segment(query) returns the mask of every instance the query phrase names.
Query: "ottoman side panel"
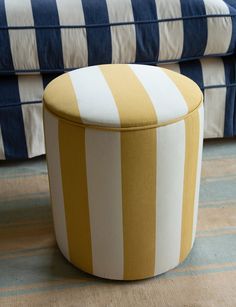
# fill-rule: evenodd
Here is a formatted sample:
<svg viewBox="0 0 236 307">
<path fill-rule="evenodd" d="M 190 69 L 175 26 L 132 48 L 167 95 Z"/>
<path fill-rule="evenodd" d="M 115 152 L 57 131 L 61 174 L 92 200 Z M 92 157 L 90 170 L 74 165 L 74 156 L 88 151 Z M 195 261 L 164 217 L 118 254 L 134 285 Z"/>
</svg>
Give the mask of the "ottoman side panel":
<svg viewBox="0 0 236 307">
<path fill-rule="evenodd" d="M 193 245 L 196 233 L 197 221 L 198 215 L 199 197 L 200 185 L 201 177 L 202 159 L 203 145 L 204 125 L 204 112 L 203 103 L 198 110 L 199 116 L 199 123 L 200 127 L 199 138 L 198 159 L 197 164 L 196 185 L 195 191 L 194 210 L 193 226 L 192 243 L 192 247 Z"/>
<path fill-rule="evenodd" d="M 86 157 L 86 165 L 88 193 L 91 238 L 92 250 L 93 274 L 99 276 L 106 278 L 123 280 L 124 276 L 123 238 L 122 195 L 121 160 L 121 153 L 120 132 L 106 131 L 91 129 L 85 129 Z"/>
<path fill-rule="evenodd" d="M 69 260 L 69 253 L 68 244 L 66 223 L 64 203 L 63 186 L 62 182 L 61 169 L 60 157 L 59 140 L 59 123 L 58 119 L 44 108 L 44 123 L 45 139 L 47 160 L 49 177 L 50 192 L 53 217 L 54 224 L 54 228 L 57 242 L 64 256 Z"/>
<path fill-rule="evenodd" d="M 175 267 L 187 257 L 192 247 L 194 241 L 196 230 L 199 195 L 203 134 L 203 105 L 197 109 L 188 117 L 179 122 L 159 128 L 157 130 L 157 180 L 156 229 L 156 245 L 155 274 L 157 275 L 167 271 Z"/>
<path fill-rule="evenodd" d="M 183 119 L 182 121 L 157 129 L 157 174 L 156 223 L 156 249 L 155 272 L 156 275 L 161 274 L 173 268 L 179 264 L 180 251 L 181 247 L 182 208 L 183 195 L 184 179 L 185 157 L 185 124 Z"/>
<path fill-rule="evenodd" d="M 185 139 L 186 137 L 185 146 L 185 166 L 183 198 L 182 219 L 182 230 L 181 243 L 180 262 L 182 262 L 187 256 L 191 249 L 192 245 L 192 239 L 194 224 L 195 203 L 197 183 L 198 165 L 199 155 L 201 123 L 200 118 L 199 110 L 197 108 L 190 116 L 185 119 Z"/>
<path fill-rule="evenodd" d="M 121 149 L 122 171 L 122 192 L 123 214 L 124 250 L 124 279 L 128 280 L 133 279 L 140 279 L 154 276 L 155 264 L 156 208 L 156 129 L 127 132 L 121 133 Z"/>
<path fill-rule="evenodd" d="M 59 124 L 59 136 L 60 158 L 62 179 L 65 211 L 67 230 L 69 253 L 69 259 L 72 263 L 88 273 L 93 273 L 92 256 L 91 239 L 88 195 L 87 178 L 86 163 L 85 140 L 85 129 L 81 127 L 71 124 L 60 119 Z"/>
</svg>

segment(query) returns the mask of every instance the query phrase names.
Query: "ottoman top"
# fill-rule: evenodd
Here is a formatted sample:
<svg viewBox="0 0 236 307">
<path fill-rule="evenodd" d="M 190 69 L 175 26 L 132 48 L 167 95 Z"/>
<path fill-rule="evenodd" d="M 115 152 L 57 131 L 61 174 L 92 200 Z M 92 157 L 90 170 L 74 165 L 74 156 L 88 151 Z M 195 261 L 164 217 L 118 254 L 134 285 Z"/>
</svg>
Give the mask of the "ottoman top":
<svg viewBox="0 0 236 307">
<path fill-rule="evenodd" d="M 176 122 L 187 116 L 196 109 L 203 102 L 202 94 L 198 86 L 191 80 L 184 76 L 169 70 L 153 66 L 130 64 L 113 64 L 107 65 L 94 66 L 78 69 L 62 75 L 52 81 L 47 87 L 44 94 L 44 107 L 57 116 L 61 118 L 82 126 L 112 130 L 134 130 L 152 128 L 161 126 Z"/>
</svg>

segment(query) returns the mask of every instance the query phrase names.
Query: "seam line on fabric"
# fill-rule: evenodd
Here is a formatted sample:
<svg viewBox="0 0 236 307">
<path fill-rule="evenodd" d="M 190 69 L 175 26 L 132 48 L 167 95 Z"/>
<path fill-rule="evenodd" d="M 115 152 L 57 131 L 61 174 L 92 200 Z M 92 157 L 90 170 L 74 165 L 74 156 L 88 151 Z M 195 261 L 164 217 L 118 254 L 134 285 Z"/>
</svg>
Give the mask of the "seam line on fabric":
<svg viewBox="0 0 236 307">
<path fill-rule="evenodd" d="M 122 22 L 106 23 L 97 24 L 71 25 L 58 25 L 36 26 L 0 26 L 0 30 L 20 30 L 41 29 L 74 29 L 83 28 L 81 29 L 88 28 L 110 27 L 118 26 L 131 25 L 147 24 L 151 24 L 169 22 L 174 22 L 184 20 L 194 19 L 211 18 L 229 18 L 236 17 L 236 14 L 202 14 L 204 15 L 190 16 L 186 16 L 170 18 L 159 19 L 147 20 L 127 21 Z"/>
<path fill-rule="evenodd" d="M 149 65 L 153 65 L 173 63 L 180 63 L 189 61 L 194 60 L 199 60 L 204 58 L 217 57 L 224 57 L 234 55 L 234 52 L 230 52 L 226 53 L 214 54 L 205 55 L 201 55 L 192 57 L 188 57 L 176 59 L 172 59 L 149 61 L 138 62 L 126 63 L 119 63 L 122 64 L 132 64 Z M 20 69 L 16 70 L 6 70 L 0 69 L 0 76 L 11 75 L 26 75 L 30 73 L 36 73 L 41 74 L 39 73 L 45 74 L 43 73 L 51 74 L 68 72 L 74 70 L 83 68 L 88 66 L 84 66 L 84 67 L 61 68 L 57 69 L 39 69 L 41 68 L 35 69 L 30 69 L 24 70 Z M 99 65 L 106 64 L 114 64 L 112 63 L 102 63 Z"/>
<path fill-rule="evenodd" d="M 200 108 L 203 103 L 203 95 L 201 95 L 201 100 L 193 110 L 187 114 L 183 116 L 181 116 L 172 120 L 167 121 L 163 123 L 157 123 L 144 126 L 121 127 L 116 127 L 102 126 L 95 124 L 96 125 L 90 124 L 85 124 L 77 122 L 73 120 L 70 120 L 59 115 L 55 112 L 50 110 L 45 104 L 45 101 L 44 103 L 44 107 L 46 110 L 57 118 L 69 124 L 81 127 L 82 128 L 88 128 L 98 130 L 109 131 L 126 132 L 133 131 L 146 130 L 159 128 L 179 122 L 182 120 L 184 120 L 190 116 L 196 111 Z"/>
</svg>

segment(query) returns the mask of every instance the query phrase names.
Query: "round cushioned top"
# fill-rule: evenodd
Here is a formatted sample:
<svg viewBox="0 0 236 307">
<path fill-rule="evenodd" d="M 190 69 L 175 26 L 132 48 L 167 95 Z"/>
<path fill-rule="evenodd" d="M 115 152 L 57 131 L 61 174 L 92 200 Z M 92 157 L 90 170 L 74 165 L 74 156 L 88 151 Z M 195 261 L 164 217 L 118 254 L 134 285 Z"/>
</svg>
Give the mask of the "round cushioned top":
<svg viewBox="0 0 236 307">
<path fill-rule="evenodd" d="M 91 126 L 96 128 L 122 130 L 137 129 L 143 129 L 162 126 L 182 119 L 195 110 L 202 103 L 202 93 L 196 84 L 188 78 L 169 70 L 152 66 L 131 64 L 117 64 L 113 65 L 107 65 L 93 66 L 76 70 L 62 75 L 51 82 L 47 87 L 44 94 L 44 104 L 45 108 L 57 116 L 83 126 Z"/>
</svg>

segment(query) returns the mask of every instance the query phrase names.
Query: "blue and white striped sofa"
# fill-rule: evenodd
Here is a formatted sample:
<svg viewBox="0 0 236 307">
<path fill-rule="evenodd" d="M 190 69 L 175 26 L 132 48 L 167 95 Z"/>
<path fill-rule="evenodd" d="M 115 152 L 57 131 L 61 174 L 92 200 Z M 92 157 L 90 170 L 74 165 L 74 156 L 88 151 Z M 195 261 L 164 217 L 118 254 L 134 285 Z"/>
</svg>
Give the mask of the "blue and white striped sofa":
<svg viewBox="0 0 236 307">
<path fill-rule="evenodd" d="M 138 63 L 154 65 L 161 65 L 179 72 L 195 80 L 203 91 L 205 98 L 205 138 L 227 137 L 236 135 L 236 91 L 235 60 L 236 38 L 236 0 L 93 0 L 0 0 L 0 159 L 22 159 L 44 154 L 44 142 L 42 122 L 42 92 L 49 81 L 65 71 L 91 65 L 107 63 Z"/>
</svg>

